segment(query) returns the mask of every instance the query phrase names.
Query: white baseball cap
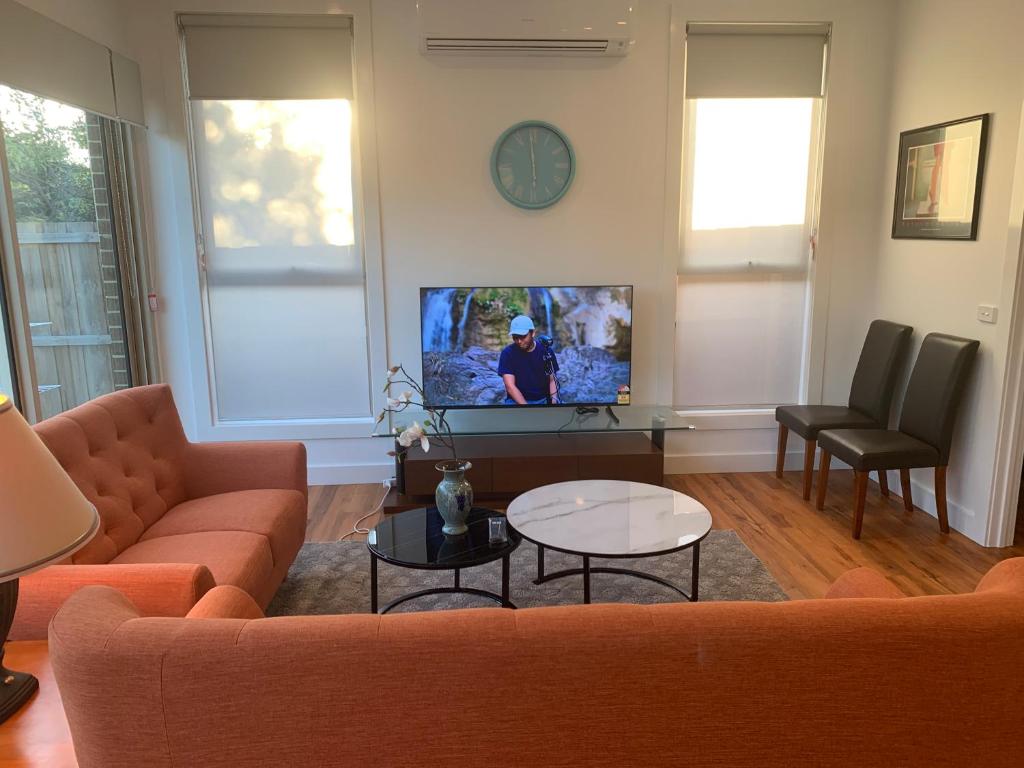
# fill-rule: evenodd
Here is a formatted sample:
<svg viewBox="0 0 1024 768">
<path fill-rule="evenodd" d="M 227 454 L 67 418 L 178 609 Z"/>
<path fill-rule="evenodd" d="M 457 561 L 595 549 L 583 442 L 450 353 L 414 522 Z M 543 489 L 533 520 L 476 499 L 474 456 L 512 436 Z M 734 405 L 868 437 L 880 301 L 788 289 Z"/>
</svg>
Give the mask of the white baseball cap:
<svg viewBox="0 0 1024 768">
<path fill-rule="evenodd" d="M 510 326 L 510 335 L 520 335 L 524 336 L 530 331 L 535 329 L 534 323 L 530 317 L 523 315 L 518 315 L 512 319 Z"/>
</svg>

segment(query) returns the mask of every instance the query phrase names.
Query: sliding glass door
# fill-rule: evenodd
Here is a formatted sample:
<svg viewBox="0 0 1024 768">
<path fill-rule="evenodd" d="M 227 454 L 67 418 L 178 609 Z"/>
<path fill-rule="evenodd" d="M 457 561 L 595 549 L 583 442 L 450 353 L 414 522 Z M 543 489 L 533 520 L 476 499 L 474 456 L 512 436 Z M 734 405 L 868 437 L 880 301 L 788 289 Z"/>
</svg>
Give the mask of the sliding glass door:
<svg viewBox="0 0 1024 768">
<path fill-rule="evenodd" d="M 0 387 L 10 390 L 17 375 L 22 383 L 21 401 L 32 398 L 36 419 L 47 418 L 98 396 L 133 385 L 129 332 L 126 318 L 116 218 L 121 212 L 112 199 L 108 147 L 113 123 L 99 115 L 0 85 L 0 124 L 6 157 L 6 178 L 12 210 L 6 218 L 13 226 L 7 240 L 15 252 L 6 258 L 6 311 L 1 323 L 11 329 L 10 312 L 19 310 L 27 313 L 26 332 L 14 341 L 29 355 L 16 373 L 6 342 L 0 352 Z"/>
</svg>

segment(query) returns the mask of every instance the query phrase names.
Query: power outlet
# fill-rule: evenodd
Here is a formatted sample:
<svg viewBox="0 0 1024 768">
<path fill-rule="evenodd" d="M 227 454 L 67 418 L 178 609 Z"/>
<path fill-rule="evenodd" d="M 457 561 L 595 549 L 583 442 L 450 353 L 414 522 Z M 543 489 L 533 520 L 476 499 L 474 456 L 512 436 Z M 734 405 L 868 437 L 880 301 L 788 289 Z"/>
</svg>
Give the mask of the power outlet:
<svg viewBox="0 0 1024 768">
<path fill-rule="evenodd" d="M 979 305 L 977 311 L 977 318 L 981 323 L 994 324 L 997 322 L 997 307 L 990 305 Z"/>
</svg>

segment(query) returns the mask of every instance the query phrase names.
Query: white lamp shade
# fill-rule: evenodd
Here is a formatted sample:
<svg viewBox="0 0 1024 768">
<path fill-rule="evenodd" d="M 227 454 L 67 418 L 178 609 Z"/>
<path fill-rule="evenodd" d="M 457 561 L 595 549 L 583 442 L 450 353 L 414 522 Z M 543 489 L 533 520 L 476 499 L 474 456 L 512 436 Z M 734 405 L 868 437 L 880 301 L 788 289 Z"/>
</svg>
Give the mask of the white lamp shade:
<svg viewBox="0 0 1024 768">
<path fill-rule="evenodd" d="M 0 582 L 20 577 L 55 561 L 66 558 L 83 546 L 94 536 L 99 527 L 99 518 L 95 508 L 88 501 L 6 396 L 0 395 Z"/>
</svg>

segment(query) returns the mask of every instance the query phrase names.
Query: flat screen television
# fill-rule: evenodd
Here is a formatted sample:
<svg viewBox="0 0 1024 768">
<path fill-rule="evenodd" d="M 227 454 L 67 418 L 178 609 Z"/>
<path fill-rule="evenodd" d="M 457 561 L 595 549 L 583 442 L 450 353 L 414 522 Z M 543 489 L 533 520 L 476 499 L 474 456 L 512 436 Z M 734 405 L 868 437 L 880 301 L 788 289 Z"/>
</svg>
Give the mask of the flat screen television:
<svg viewBox="0 0 1024 768">
<path fill-rule="evenodd" d="M 422 365 L 426 406 L 443 408 L 468 408 L 563 405 L 568 406 L 626 405 L 630 403 L 632 306 L 633 286 L 496 287 L 432 287 L 420 289 L 421 313 Z"/>
</svg>

